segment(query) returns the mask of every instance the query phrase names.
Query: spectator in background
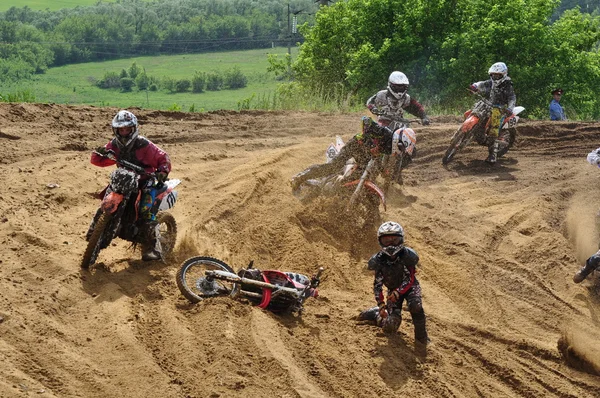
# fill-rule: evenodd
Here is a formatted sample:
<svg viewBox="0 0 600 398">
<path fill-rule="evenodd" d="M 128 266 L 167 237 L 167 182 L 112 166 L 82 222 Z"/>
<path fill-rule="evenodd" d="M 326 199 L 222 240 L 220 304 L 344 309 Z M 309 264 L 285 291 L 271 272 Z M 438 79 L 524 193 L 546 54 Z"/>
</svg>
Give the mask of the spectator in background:
<svg viewBox="0 0 600 398">
<path fill-rule="evenodd" d="M 565 120 L 567 119 L 565 115 L 564 110 L 560 103 L 561 98 L 564 91 L 560 87 L 551 92 L 553 96 L 553 98 L 549 106 L 550 119 L 554 121 L 557 120 Z"/>
</svg>

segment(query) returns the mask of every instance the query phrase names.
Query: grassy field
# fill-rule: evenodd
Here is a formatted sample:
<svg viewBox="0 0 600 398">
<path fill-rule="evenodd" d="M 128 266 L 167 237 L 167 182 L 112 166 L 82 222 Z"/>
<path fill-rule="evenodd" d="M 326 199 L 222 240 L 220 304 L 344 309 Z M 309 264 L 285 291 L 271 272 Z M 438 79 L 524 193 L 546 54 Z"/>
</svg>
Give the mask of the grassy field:
<svg viewBox="0 0 600 398">
<path fill-rule="evenodd" d="M 33 80 L 23 81 L 16 84 L 0 85 L 0 93 L 4 94 L 29 90 L 35 97 L 36 102 L 48 102 L 66 104 L 86 104 L 100 106 L 137 107 L 157 109 L 170 109 L 176 104 L 185 112 L 193 106 L 195 110 L 238 109 L 238 102 L 250 98 L 253 94 L 256 98 L 272 95 L 278 83 L 273 74 L 267 73 L 267 53 L 283 55 L 288 51 L 284 46 L 266 49 L 150 57 L 139 57 L 112 61 L 78 64 L 52 68 L 44 74 L 35 76 Z M 191 79 L 195 71 L 224 71 L 237 66 L 248 79 L 247 87 L 236 90 L 209 91 L 202 93 L 171 93 L 164 91 L 150 92 L 134 90 L 128 93 L 122 93 L 118 90 L 107 90 L 99 89 L 91 83 L 92 78 L 101 79 L 106 72 L 118 72 L 129 67 L 133 62 L 146 69 L 147 75 L 161 78 L 168 76 L 176 79 L 183 78 Z M 292 49 L 293 56 L 296 51 Z"/>
<path fill-rule="evenodd" d="M 0 3 L 0 12 L 5 11 L 14 6 L 15 7 L 22 8 L 26 6 L 33 10 L 43 10 L 48 9 L 53 11 L 65 8 L 73 8 L 77 6 L 87 6 L 96 4 L 99 0 L 2 0 Z M 103 0 L 101 1 L 106 3 L 115 2 L 115 0 Z"/>
</svg>

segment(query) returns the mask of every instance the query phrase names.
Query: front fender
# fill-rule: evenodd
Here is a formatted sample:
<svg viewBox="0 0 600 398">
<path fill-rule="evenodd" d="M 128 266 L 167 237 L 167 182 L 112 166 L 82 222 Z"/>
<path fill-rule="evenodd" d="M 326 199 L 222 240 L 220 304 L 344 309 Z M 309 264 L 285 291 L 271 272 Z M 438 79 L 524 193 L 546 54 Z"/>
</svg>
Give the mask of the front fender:
<svg viewBox="0 0 600 398">
<path fill-rule="evenodd" d="M 124 195 L 114 192 L 109 192 L 104 198 L 101 204 L 101 209 L 106 213 L 111 214 L 115 212 L 118 208 L 120 204 L 124 199 Z"/>
<path fill-rule="evenodd" d="M 465 133 L 466 133 L 474 128 L 475 126 L 479 121 L 479 117 L 473 114 L 472 114 L 462 123 L 461 127 L 461 131 Z"/>
</svg>

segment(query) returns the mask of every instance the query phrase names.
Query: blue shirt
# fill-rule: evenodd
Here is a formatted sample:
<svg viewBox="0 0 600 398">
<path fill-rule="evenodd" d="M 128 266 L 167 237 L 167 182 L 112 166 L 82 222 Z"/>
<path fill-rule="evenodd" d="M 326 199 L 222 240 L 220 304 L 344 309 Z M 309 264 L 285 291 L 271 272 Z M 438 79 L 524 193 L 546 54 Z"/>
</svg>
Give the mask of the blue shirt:
<svg viewBox="0 0 600 398">
<path fill-rule="evenodd" d="M 559 102 L 554 99 L 551 100 L 549 108 L 550 116 L 551 121 L 552 120 L 566 120 L 566 117 L 563 109 Z"/>
</svg>

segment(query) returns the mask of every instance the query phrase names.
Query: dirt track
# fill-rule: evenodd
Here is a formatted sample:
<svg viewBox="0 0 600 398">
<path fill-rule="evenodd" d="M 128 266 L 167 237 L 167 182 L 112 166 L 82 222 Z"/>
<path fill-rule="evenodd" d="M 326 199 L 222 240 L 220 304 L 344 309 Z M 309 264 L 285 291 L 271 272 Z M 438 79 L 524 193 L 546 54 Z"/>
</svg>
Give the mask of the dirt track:
<svg viewBox="0 0 600 398">
<path fill-rule="evenodd" d="M 38 396 L 45 397 L 366 397 L 389 396 L 450 397 L 600 397 L 600 377 L 567 366 L 556 345 L 564 333 L 573 352 L 588 357 L 588 371 L 600 373 L 600 303 L 592 281 L 574 286 L 571 276 L 598 245 L 593 219 L 600 204 L 600 170 L 585 163 L 586 153 L 600 145 L 600 124 L 528 121 L 521 125 L 518 146 L 493 169 L 484 164 L 485 148 L 472 145 L 445 169 L 439 161 L 458 120 L 434 117 L 432 127 L 417 127 L 419 155 L 405 173 L 405 186 L 392 192 L 386 217 L 403 223 L 408 243 L 421 255 L 419 274 L 432 344 L 424 358 L 413 347 L 412 325 L 407 311 L 399 333 L 388 338 L 373 326 L 359 325 L 352 319 L 361 309 L 372 305 L 372 277 L 364 265 L 376 248 L 375 237 L 336 232 L 336 226 L 301 205 L 290 193 L 288 178 L 308 165 L 322 161 L 324 148 L 339 134 L 347 139 L 356 129 L 360 115 L 266 112 L 193 114 L 138 110 L 143 134 L 168 151 L 174 165 L 172 177 L 182 179 L 179 201 L 173 212 L 181 226 L 176 257 L 166 264 L 143 264 L 122 242 L 100 253 L 100 267 L 88 273 L 78 270 L 85 244 L 83 236 L 98 203 L 88 195 L 105 185 L 109 171 L 89 164 L 89 151 L 110 138 L 109 122 L 117 109 L 24 104 L 0 104 L 0 243 L 0 397 Z M 308 301 L 302 318 L 280 317 L 226 298 L 191 305 L 179 294 L 174 278 L 179 262 L 195 254 L 215 256 L 238 268 L 254 258 L 256 266 L 312 273 L 320 264 L 329 273 L 318 299 Z"/>
</svg>

